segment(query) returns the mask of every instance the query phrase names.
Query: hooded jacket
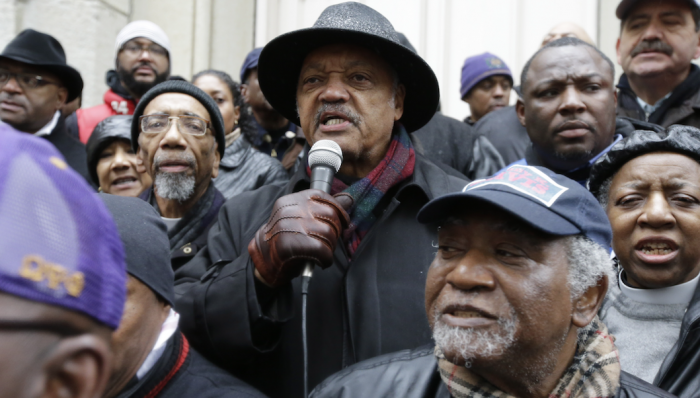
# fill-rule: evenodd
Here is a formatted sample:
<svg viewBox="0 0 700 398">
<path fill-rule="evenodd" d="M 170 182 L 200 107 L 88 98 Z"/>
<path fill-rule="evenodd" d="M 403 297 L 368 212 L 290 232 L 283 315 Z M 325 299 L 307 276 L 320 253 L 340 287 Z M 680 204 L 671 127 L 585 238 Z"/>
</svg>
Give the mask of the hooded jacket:
<svg viewBox="0 0 700 398">
<path fill-rule="evenodd" d="M 438 369 L 438 365 L 434 355 L 434 346 L 431 345 L 412 350 L 406 350 L 374 358 L 357 364 L 330 377 L 318 386 L 311 394 L 311 398 L 352 398 L 356 397 L 373 398 L 393 397 L 412 398 L 452 398 L 446 384 L 442 382 Z M 669 398 L 673 396 L 625 372 L 621 372 L 620 383 L 616 398 Z"/>
<path fill-rule="evenodd" d="M 74 113 L 68 116 L 66 120 L 66 125 L 70 134 L 79 139 L 82 143 L 86 143 L 98 123 L 110 116 L 117 115 L 133 115 L 137 101 L 130 96 L 122 86 L 116 71 L 110 69 L 106 76 L 106 83 L 110 88 L 103 96 L 104 103 L 88 108 L 80 108 Z"/>
<path fill-rule="evenodd" d="M 417 223 L 416 216 L 420 208 L 432 198 L 462 189 L 467 182 L 447 174 L 417 152 L 413 175 L 388 191 L 375 209 L 378 219 L 368 234 L 364 237 L 350 261 L 343 243 L 336 246 L 333 265 L 324 270 L 317 269 L 309 286 L 307 321 L 309 348 L 309 384 L 311 388 L 333 373 L 358 361 L 379 355 L 428 343 L 431 338 L 424 307 L 425 276 L 433 257 L 437 229 Z M 209 235 L 206 247 L 191 261 L 176 272 L 176 308 L 181 316 L 180 324 L 184 333 L 196 348 L 216 364 L 230 370 L 271 397 L 301 397 L 303 393 L 303 370 L 300 277 L 276 290 L 267 288 L 254 277 L 254 266 L 246 248 L 256 232 L 267 220 L 278 197 L 310 188 L 305 168 L 300 168 L 287 185 L 268 185 L 239 195 L 225 203 Z"/>
</svg>

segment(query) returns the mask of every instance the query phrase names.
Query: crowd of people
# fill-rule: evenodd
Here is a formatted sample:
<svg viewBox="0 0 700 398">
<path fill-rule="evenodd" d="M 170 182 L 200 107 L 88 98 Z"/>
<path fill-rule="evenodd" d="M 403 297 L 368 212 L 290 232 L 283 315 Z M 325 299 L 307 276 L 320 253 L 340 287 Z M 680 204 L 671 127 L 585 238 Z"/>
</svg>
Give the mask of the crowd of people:
<svg viewBox="0 0 700 398">
<path fill-rule="evenodd" d="M 465 58 L 459 93 L 472 112 L 462 121 L 440 114 L 438 78 L 409 42 L 384 16 L 364 4 L 349 2 L 328 6 L 312 27 L 286 33 L 249 53 L 237 75 L 218 70 L 199 71 L 190 80 L 171 75 L 170 38 L 150 21 L 131 21 L 116 36 L 114 70 L 107 71 L 104 104 L 81 109 L 82 77 L 68 64 L 61 44 L 50 35 L 26 28 L 0 52 L 0 245 L 0 397 L 521 397 L 525 398 L 700 397 L 700 69 L 691 61 L 700 57 L 700 4 L 694 0 L 621 0 L 615 12 L 621 23 L 616 57 L 624 72 L 616 84 L 614 64 L 579 26 L 566 22 L 553 28 L 524 66 L 517 86 L 508 65 L 489 52 Z M 342 161 L 327 192 L 312 188 L 309 150 L 322 140 L 333 140 L 342 150 Z"/>
</svg>

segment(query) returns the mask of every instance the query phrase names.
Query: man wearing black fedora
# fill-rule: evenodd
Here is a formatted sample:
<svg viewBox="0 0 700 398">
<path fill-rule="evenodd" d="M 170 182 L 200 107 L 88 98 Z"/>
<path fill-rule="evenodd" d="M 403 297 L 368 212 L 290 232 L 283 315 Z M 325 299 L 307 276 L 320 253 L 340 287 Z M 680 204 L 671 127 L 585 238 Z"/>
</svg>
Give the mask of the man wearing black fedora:
<svg viewBox="0 0 700 398">
<path fill-rule="evenodd" d="M 0 55 L 0 119 L 20 131 L 43 137 L 53 144 L 64 157 L 69 165 L 90 182 L 87 170 L 86 153 L 84 145 L 66 133 L 64 119 L 61 113 L 62 106 L 80 96 L 83 88 L 83 82 L 79 72 L 67 64 L 65 53 L 60 43 L 53 36 L 30 29 L 26 29 L 18 34 L 4 49 Z"/>
<path fill-rule="evenodd" d="M 430 342 L 430 330 L 424 314 L 422 296 L 426 273 L 434 252 L 435 230 L 416 222 L 417 211 L 431 198 L 461 189 L 466 182 L 449 175 L 414 150 L 408 135 L 428 122 L 437 110 L 439 95 L 437 79 L 425 60 L 400 43 L 397 33 L 386 18 L 366 5 L 350 2 L 327 7 L 312 28 L 299 30 L 275 38 L 262 50 L 258 67 L 260 85 L 269 103 L 285 117 L 302 128 L 309 146 L 323 139 L 335 141 L 342 150 L 344 160 L 332 184 L 331 195 L 310 188 L 307 159 L 288 184 L 267 186 L 232 198 L 222 208 L 217 222 L 209 234 L 207 248 L 176 272 L 176 307 L 181 314 L 181 327 L 193 345 L 218 364 L 230 370 L 272 397 L 299 397 L 303 395 L 304 365 L 302 338 L 301 271 L 308 260 L 318 265 L 309 286 L 307 320 L 309 390 L 333 373 L 362 359 Z"/>
</svg>

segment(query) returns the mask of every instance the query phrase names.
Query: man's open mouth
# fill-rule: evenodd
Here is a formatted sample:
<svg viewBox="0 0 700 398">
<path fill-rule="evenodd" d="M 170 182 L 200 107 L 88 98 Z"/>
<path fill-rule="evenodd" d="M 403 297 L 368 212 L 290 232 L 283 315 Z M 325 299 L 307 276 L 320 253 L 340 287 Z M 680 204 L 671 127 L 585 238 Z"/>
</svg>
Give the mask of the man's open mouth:
<svg viewBox="0 0 700 398">
<path fill-rule="evenodd" d="M 332 126 L 341 124 L 348 121 L 348 117 L 339 113 L 335 112 L 324 113 L 321 117 L 321 124 L 328 126 Z"/>
<path fill-rule="evenodd" d="M 676 249 L 672 247 L 673 246 L 666 242 L 646 242 L 638 249 L 647 255 L 666 255 L 671 253 Z"/>
<path fill-rule="evenodd" d="M 117 187 L 126 185 L 130 185 L 138 181 L 138 179 L 132 176 L 123 176 L 125 177 L 120 177 L 116 179 L 112 182 L 112 185 Z"/>
</svg>

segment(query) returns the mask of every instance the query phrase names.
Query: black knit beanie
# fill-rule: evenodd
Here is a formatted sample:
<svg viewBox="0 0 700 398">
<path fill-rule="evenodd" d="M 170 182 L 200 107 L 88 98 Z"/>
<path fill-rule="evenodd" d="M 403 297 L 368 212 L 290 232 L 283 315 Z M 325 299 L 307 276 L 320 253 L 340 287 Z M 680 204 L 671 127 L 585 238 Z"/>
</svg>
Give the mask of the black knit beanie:
<svg viewBox="0 0 700 398">
<path fill-rule="evenodd" d="M 122 240 L 126 257 L 127 273 L 138 279 L 166 302 L 174 307 L 174 274 L 170 260 L 170 246 L 165 225 L 153 207 L 145 201 L 138 198 L 125 197 L 108 194 L 99 194 L 101 198 L 112 215 Z"/>
<path fill-rule="evenodd" d="M 149 103 L 158 96 L 165 93 L 180 93 L 188 95 L 199 101 L 207 110 L 210 116 L 212 129 L 217 143 L 219 152 L 222 158 L 225 150 L 225 133 L 223 120 L 218 107 L 212 98 L 203 91 L 189 82 L 173 80 L 163 82 L 153 87 L 143 95 L 135 109 L 131 126 L 132 146 L 135 152 L 138 150 L 138 137 L 140 133 L 140 117 Z"/>
</svg>

